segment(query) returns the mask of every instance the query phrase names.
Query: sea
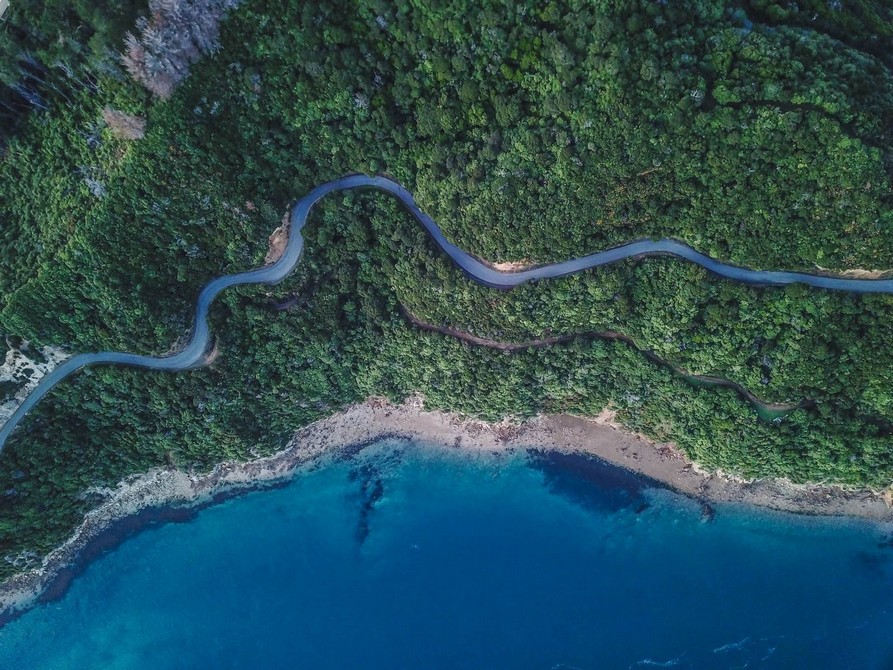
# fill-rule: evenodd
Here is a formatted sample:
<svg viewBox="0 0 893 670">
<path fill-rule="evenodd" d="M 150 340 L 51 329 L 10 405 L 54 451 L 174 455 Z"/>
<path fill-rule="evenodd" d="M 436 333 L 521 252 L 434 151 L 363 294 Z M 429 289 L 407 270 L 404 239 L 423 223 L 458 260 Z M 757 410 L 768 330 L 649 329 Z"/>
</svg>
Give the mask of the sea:
<svg viewBox="0 0 893 670">
<path fill-rule="evenodd" d="M 396 670 L 427 669 L 819 668 L 893 669 L 893 547 L 891 527 L 872 522 L 791 515 L 726 504 L 708 506 L 593 458 L 535 451 L 512 454 L 473 453 L 439 445 L 387 440 L 307 469 L 284 485 L 231 498 L 195 512 L 154 513 L 108 531 L 54 587 L 51 598 L 0 628 L 0 666 L 3 670 L 284 668 Z"/>
</svg>

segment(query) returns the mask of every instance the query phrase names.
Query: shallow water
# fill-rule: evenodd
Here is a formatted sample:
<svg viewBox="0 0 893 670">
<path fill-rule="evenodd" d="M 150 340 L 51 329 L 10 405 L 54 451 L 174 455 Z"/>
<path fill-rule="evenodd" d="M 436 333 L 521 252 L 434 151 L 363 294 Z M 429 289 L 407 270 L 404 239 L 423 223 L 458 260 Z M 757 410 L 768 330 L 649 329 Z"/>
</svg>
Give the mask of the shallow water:
<svg viewBox="0 0 893 670">
<path fill-rule="evenodd" d="M 284 488 L 250 494 L 202 511 L 195 520 L 144 531 L 90 565 L 61 600 L 37 608 L 0 630 L 0 668 L 544 668 L 880 668 L 893 667 L 893 549 L 883 546 L 884 529 L 869 524 L 801 518 L 719 506 L 714 523 L 702 523 L 700 506 L 620 471 L 579 459 L 464 456 L 448 448 L 385 443 L 302 476 Z"/>
</svg>

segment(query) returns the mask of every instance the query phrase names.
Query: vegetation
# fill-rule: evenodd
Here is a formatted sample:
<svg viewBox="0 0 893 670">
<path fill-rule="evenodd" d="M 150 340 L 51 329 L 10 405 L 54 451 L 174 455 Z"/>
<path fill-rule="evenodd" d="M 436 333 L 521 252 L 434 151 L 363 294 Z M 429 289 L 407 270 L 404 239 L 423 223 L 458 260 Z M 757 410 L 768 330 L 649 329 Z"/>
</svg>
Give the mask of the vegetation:
<svg viewBox="0 0 893 670">
<path fill-rule="evenodd" d="M 674 236 L 720 259 L 760 268 L 893 269 L 893 86 L 888 3 L 866 1 L 830 10 L 822 3 L 716 2 L 414 2 L 244 0 L 220 26 L 220 51 L 192 65 L 192 73 L 166 101 L 155 100 L 137 83 L 88 64 L 91 86 L 69 93 L 72 102 L 31 113 L 4 150 L 0 175 L 0 332 L 81 352 L 114 348 L 161 354 L 188 331 L 196 292 L 210 277 L 262 264 L 268 236 L 293 201 L 321 182 L 350 172 L 386 173 L 410 188 L 451 240 L 487 260 L 542 262 L 576 256 L 638 237 Z M 398 399 L 420 390 L 429 405 L 490 417 L 564 411 L 593 414 L 611 404 L 627 426 L 675 443 L 701 463 L 745 474 L 885 487 L 893 480 L 893 296 L 860 296 L 805 289 L 760 289 L 734 284 L 674 259 L 647 259 L 499 293 L 468 282 L 397 205 L 382 194 L 354 193 L 329 197 L 310 218 L 303 261 L 293 276 L 276 288 L 247 287 L 226 292 L 211 314 L 221 354 L 211 368 L 175 375 L 116 368 L 86 370 L 57 389 L 11 439 L 0 459 L 0 554 L 12 559 L 54 547 L 96 500 L 92 490 L 153 466 L 197 468 L 279 449 L 294 429 L 372 394 Z M 694 386 L 622 342 L 586 338 L 514 353 L 482 348 L 409 325 L 400 306 L 426 321 L 494 340 L 515 341 L 616 330 L 681 370 L 733 380 L 768 402 L 816 401 L 775 423 L 762 421 L 734 390 Z M 146 121 L 143 139 L 127 139 L 103 121 L 110 109 Z"/>
<path fill-rule="evenodd" d="M 73 103 L 71 98 L 95 88 L 97 76 L 114 77 L 120 75 L 119 60 L 120 42 L 125 32 L 132 27 L 138 11 L 144 7 L 144 0 L 47 0 L 43 2 L 13 2 L 0 21 L 0 144 L 32 110 L 45 111 L 56 105 L 63 106 Z"/>
</svg>

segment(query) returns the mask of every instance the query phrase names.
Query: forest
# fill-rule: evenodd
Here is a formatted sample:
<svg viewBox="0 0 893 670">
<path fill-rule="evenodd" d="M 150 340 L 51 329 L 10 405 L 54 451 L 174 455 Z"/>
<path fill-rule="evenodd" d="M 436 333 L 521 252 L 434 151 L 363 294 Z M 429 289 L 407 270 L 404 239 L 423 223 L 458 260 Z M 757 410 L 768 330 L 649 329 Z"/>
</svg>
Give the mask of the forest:
<svg viewBox="0 0 893 670">
<path fill-rule="evenodd" d="M 406 186 L 452 241 L 489 262 L 543 263 L 582 255 L 633 239 L 673 237 L 726 262 L 758 268 L 884 276 L 893 266 L 893 6 L 888 0 L 827 2 L 598 0 L 594 2 L 320 0 L 158 0 L 117 3 L 49 1 L 40 6 L 13 2 L 0 26 L 0 330 L 10 344 L 65 346 L 71 353 L 112 349 L 162 355 L 188 336 L 195 297 L 209 278 L 262 265 L 269 236 L 294 202 L 320 183 L 350 173 L 385 174 Z M 610 406 L 627 427 L 675 444 L 701 465 L 738 474 L 884 488 L 893 483 L 893 296 L 743 286 L 673 258 L 646 258 L 501 292 L 468 281 L 401 207 L 386 195 L 360 191 L 329 197 L 310 216 L 303 259 L 293 275 L 279 286 L 228 289 L 210 313 L 220 355 L 208 368 L 173 375 L 113 367 L 88 369 L 57 387 L 11 437 L 0 459 L 0 579 L 56 547 L 100 498 L 99 489 L 156 466 L 203 470 L 224 459 L 245 459 L 282 449 L 295 429 L 373 395 L 399 400 L 420 392 L 427 405 L 492 420 L 560 411 L 592 416 Z M 768 421 L 735 389 L 694 384 L 673 370 L 731 380 L 765 402 L 800 406 Z M 503 352 L 415 326 L 406 317 L 502 343 L 559 337 L 555 345 Z M 588 336 L 610 330 L 636 343 Z"/>
</svg>

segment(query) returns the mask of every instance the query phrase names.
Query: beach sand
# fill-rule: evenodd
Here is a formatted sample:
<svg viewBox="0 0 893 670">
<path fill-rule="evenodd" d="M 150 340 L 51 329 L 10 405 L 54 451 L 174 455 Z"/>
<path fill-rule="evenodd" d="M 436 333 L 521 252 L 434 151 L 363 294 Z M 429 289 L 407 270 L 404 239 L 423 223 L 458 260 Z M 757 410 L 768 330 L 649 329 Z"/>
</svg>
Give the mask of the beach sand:
<svg viewBox="0 0 893 670">
<path fill-rule="evenodd" d="M 559 414 L 541 416 L 518 423 L 507 421 L 491 424 L 440 411 L 426 411 L 419 397 L 397 406 L 381 399 L 371 399 L 299 430 L 285 449 L 271 456 L 245 462 L 222 462 L 208 473 L 192 473 L 172 469 L 156 470 L 129 478 L 113 489 L 90 491 L 104 496 L 104 502 L 86 515 L 83 522 L 63 545 L 44 558 L 39 566 L 28 569 L 0 584 L 0 619 L 4 620 L 36 603 L 49 584 L 76 559 L 87 544 L 115 522 L 152 507 L 205 505 L 215 497 L 281 481 L 325 458 L 359 450 L 364 445 L 388 438 L 437 443 L 463 450 L 496 453 L 532 450 L 591 455 L 651 478 L 705 503 L 734 502 L 797 513 L 856 517 L 882 521 L 893 521 L 889 493 L 822 485 L 796 485 L 780 480 L 745 481 L 719 473 L 702 471 L 671 444 L 657 443 L 619 427 L 609 410 L 592 419 Z"/>
</svg>

